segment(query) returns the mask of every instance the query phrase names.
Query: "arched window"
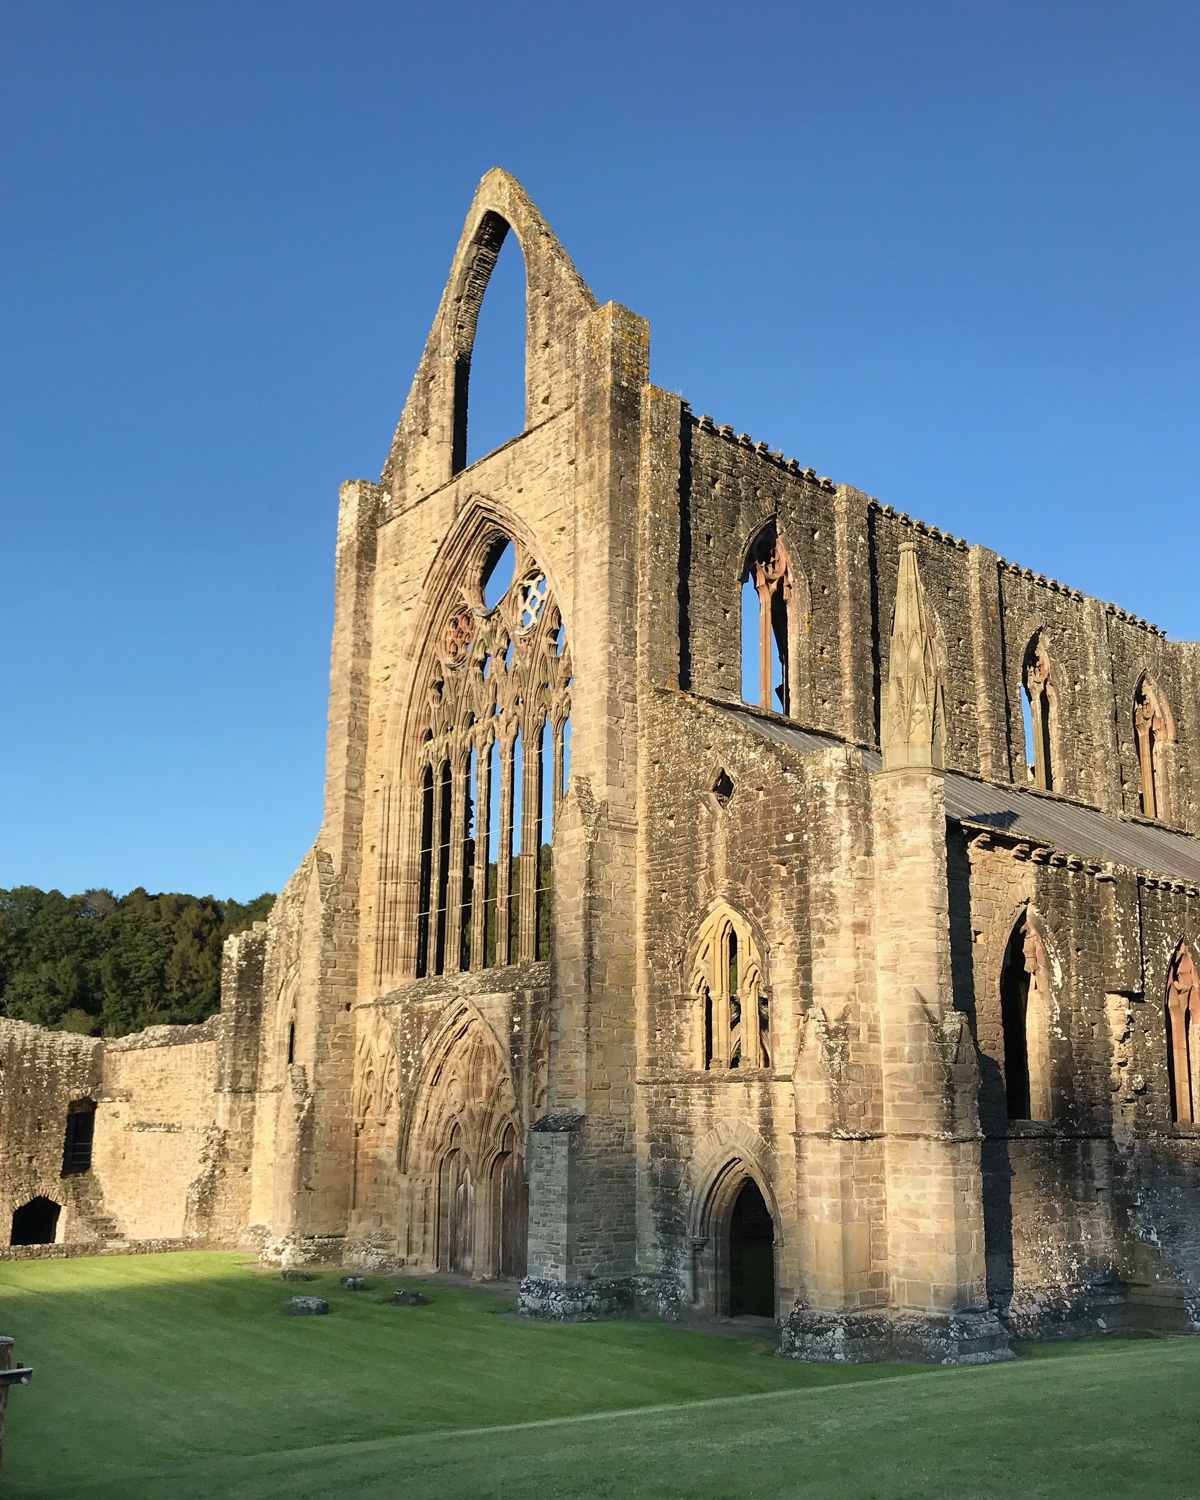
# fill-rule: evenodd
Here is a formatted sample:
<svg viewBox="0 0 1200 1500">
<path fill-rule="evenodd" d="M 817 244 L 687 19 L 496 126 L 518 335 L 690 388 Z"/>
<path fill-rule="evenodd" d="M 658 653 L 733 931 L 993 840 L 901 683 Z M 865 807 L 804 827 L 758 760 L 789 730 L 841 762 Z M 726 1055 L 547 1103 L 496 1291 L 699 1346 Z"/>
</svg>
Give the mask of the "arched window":
<svg viewBox="0 0 1200 1500">
<path fill-rule="evenodd" d="M 1011 1120 L 1049 1120 L 1052 1116 L 1049 1044 L 1049 1029 L 1052 1001 L 1050 968 L 1044 943 L 1027 909 L 1014 927 L 1005 952 L 1001 975 L 1001 1009 L 1007 1113 Z"/>
<path fill-rule="evenodd" d="M 1190 1124 L 1197 1122 L 1197 1107 L 1200 1102 L 1200 1045 L 1197 1040 L 1196 1026 L 1200 1021 L 1200 983 L 1192 953 L 1182 942 L 1174 954 L 1169 970 L 1166 993 L 1166 1015 L 1171 1113 L 1173 1121 Z"/>
<path fill-rule="evenodd" d="M 791 634 L 789 628 L 789 611 L 794 589 L 793 571 L 787 550 L 772 523 L 762 531 L 748 553 L 743 578 L 742 611 L 742 660 L 743 700 L 786 714 L 793 712 L 791 685 Z"/>
<path fill-rule="evenodd" d="M 701 928 L 693 946 L 688 991 L 695 998 L 697 1009 L 697 1063 L 706 1070 L 770 1067 L 769 999 L 764 989 L 761 960 L 749 924 L 730 908 L 723 906 L 711 914 Z"/>
<path fill-rule="evenodd" d="M 455 357 L 452 471 L 456 473 L 522 432 L 526 424 L 527 276 L 521 244 L 501 215 L 490 211 L 482 217 L 474 241 L 469 273 L 456 312 L 458 352 Z"/>
<path fill-rule="evenodd" d="M 1023 664 L 1023 683 L 1028 705 L 1026 720 L 1027 754 L 1031 754 L 1030 777 L 1034 785 L 1043 790 L 1053 790 L 1055 783 L 1055 752 L 1057 740 L 1057 691 L 1054 683 L 1052 665 L 1040 631 L 1030 641 Z"/>
<path fill-rule="evenodd" d="M 559 608 L 535 559 L 504 536 L 495 534 L 433 639 L 427 675 L 426 708 L 412 775 L 409 865 L 415 898 L 415 934 L 407 950 L 416 978 L 528 962 L 548 956 L 552 886 L 548 861 L 554 818 L 567 781 L 571 663 Z M 381 903 L 378 978 L 389 972 L 388 933 L 395 920 Z"/>
<path fill-rule="evenodd" d="M 1140 809 L 1145 817 L 1155 819 L 1168 817 L 1167 774 L 1167 759 L 1169 746 L 1175 739 L 1174 721 L 1165 697 L 1149 677 L 1143 674 L 1134 693 L 1133 722 L 1140 774 Z"/>
</svg>

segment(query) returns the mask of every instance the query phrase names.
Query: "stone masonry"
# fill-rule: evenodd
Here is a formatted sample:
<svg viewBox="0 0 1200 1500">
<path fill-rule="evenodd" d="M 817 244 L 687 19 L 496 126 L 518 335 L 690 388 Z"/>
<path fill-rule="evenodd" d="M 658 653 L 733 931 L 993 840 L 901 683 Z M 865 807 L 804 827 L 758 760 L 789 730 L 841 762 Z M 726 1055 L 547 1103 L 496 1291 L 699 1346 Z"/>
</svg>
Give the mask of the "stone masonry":
<svg viewBox="0 0 1200 1500">
<path fill-rule="evenodd" d="M 662 1317 L 774 1316 L 782 1351 L 810 1359 L 1003 1359 L 1011 1335 L 1054 1336 L 1133 1325 L 1190 1329 L 1200 1317 L 1200 893 L 1200 648 L 818 475 L 649 383 L 649 325 L 617 303 L 600 306 L 519 184 L 497 169 L 480 183 L 381 480 L 346 483 L 340 497 L 324 823 L 267 921 L 227 945 L 221 1014 L 206 1024 L 102 1042 L 0 1022 L 0 1214 L 46 1199 L 59 1208 L 51 1243 L 4 1251 L 29 1255 L 153 1242 L 254 1245 L 284 1266 L 319 1261 L 521 1279 L 520 1308 L 531 1316 L 587 1319 L 636 1307 Z M 518 241 L 527 273 L 526 416 L 520 435 L 468 467 L 466 437 L 475 319 L 506 235 Z M 71 1111 L 95 1108 L 90 1167 L 67 1172 L 63 1138 Z M 743 697 L 743 655 L 760 673 Z"/>
</svg>

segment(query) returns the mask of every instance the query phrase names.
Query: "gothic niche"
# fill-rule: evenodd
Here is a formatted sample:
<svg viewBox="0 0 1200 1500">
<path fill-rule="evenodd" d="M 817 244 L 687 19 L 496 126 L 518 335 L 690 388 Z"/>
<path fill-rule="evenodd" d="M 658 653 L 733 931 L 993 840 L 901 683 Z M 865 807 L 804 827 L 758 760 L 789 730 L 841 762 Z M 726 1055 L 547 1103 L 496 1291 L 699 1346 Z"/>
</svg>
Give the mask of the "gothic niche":
<svg viewBox="0 0 1200 1500">
<path fill-rule="evenodd" d="M 1200 1048 L 1196 1041 L 1196 1028 L 1200 1021 L 1200 982 L 1193 957 L 1187 946 L 1181 943 L 1173 956 L 1169 971 L 1166 992 L 1166 1015 L 1171 1113 L 1172 1121 L 1184 1124 L 1197 1123 L 1196 1109 L 1200 1101 Z"/>
<path fill-rule="evenodd" d="M 769 1067 L 769 999 L 764 990 L 761 960 L 748 923 L 726 905 L 713 912 L 702 925 L 694 946 L 687 993 L 697 1000 L 698 1065 L 706 1070 Z"/>
<path fill-rule="evenodd" d="M 398 1063 L 390 1028 L 381 1013 L 375 1011 L 358 1043 L 355 1061 L 355 1078 L 352 1096 L 352 1112 L 354 1123 L 354 1165 L 350 1206 L 362 1219 L 373 1217 L 377 1225 L 383 1223 L 384 1206 L 393 1201 L 396 1140 L 400 1093 Z"/>
<path fill-rule="evenodd" d="M 440 1269 L 481 1277 L 516 1277 L 523 1274 L 526 1242 L 527 1199 L 520 1116 L 508 1066 L 493 1036 L 476 1014 L 463 1013 L 429 1069 L 415 1111 L 411 1166 L 425 1200 L 425 1258 Z"/>
<path fill-rule="evenodd" d="M 422 710 L 406 757 L 402 793 L 407 839 L 393 827 L 390 792 L 386 800 L 378 980 L 405 971 L 418 978 L 534 961 L 549 958 L 552 824 L 568 780 L 571 663 L 559 606 L 539 565 L 526 550 L 496 533 L 443 611 L 426 647 Z M 513 581 L 492 607 L 485 600 L 485 588 L 506 556 L 513 558 Z M 406 898 L 401 903 L 389 881 L 397 876 Z"/>
</svg>

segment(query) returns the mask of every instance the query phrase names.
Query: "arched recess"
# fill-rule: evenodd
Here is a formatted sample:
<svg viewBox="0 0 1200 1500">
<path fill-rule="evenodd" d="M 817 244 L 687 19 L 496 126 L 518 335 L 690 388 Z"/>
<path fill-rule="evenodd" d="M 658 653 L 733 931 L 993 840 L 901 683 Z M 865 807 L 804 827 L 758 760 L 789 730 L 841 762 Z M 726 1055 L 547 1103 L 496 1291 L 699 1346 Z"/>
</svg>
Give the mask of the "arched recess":
<svg viewBox="0 0 1200 1500">
<path fill-rule="evenodd" d="M 687 948 L 685 992 L 693 997 L 693 1066 L 709 1071 L 770 1068 L 772 1048 L 770 1002 L 763 962 L 763 947 L 748 919 L 730 905 L 721 901 L 711 910 Z"/>
<path fill-rule="evenodd" d="M 1147 672 L 1142 672 L 1135 689 L 1132 718 L 1139 770 L 1140 792 L 1140 810 L 1146 818 L 1171 821 L 1174 796 L 1174 751 L 1177 735 L 1174 718 L 1165 695 Z"/>
<path fill-rule="evenodd" d="M 391 1028 L 381 1011 L 373 1011 L 357 1043 L 351 1106 L 354 1129 L 354 1155 L 351 1208 L 361 1222 L 364 1216 L 372 1216 L 380 1225 L 387 1219 L 389 1206 L 394 1203 L 396 1185 L 394 1180 L 399 1122 L 400 1081 L 398 1063 Z"/>
<path fill-rule="evenodd" d="M 375 918 L 375 979 L 381 989 L 393 981 L 534 961 L 545 947 L 552 882 L 549 868 L 554 818 L 566 788 L 572 666 L 559 591 L 523 529 L 502 519 L 496 509 L 478 502 L 442 548 L 427 581 L 425 604 L 408 659 L 395 676 L 409 686 L 408 698 L 395 702 L 385 735 Z M 512 584 L 492 609 L 485 602 L 484 589 L 498 556 L 510 547 L 514 554 Z"/>
<path fill-rule="evenodd" d="M 1033 755 L 1029 773 L 1032 783 L 1041 790 L 1055 790 L 1061 780 L 1059 714 L 1059 701 L 1055 670 L 1043 631 L 1039 628 L 1031 639 L 1024 654 L 1022 668 L 1026 731 L 1026 755 Z"/>
<path fill-rule="evenodd" d="M 1176 1123 L 1195 1124 L 1200 1113 L 1200 1037 L 1197 1032 L 1200 1021 L 1200 977 L 1195 954 L 1189 944 L 1181 940 L 1172 957 L 1169 967 L 1164 1001 L 1171 1117 Z"/>
<path fill-rule="evenodd" d="M 429 1054 L 401 1144 L 401 1167 L 408 1179 L 410 1214 L 410 1254 L 424 1265 L 480 1277 L 524 1274 L 527 1198 L 524 1155 L 524 1128 L 508 1063 L 492 1031 L 474 1009 L 460 1005 L 443 1026 Z"/>
<path fill-rule="evenodd" d="M 450 274 L 382 476 L 395 494 L 427 492 L 450 479 L 465 463 L 466 389 L 479 309 L 489 277 L 508 231 L 515 233 L 524 257 L 527 281 L 526 353 L 526 427 L 571 405 L 575 394 L 575 331 L 580 319 L 596 309 L 598 304 L 548 225 L 518 181 L 496 167 L 484 175 L 469 210 Z"/>
<path fill-rule="evenodd" d="M 711 1316 L 735 1316 L 745 1313 L 774 1316 L 778 1281 L 777 1268 L 782 1246 L 781 1217 L 761 1155 L 738 1144 L 724 1150 L 700 1176 L 694 1193 L 690 1223 L 692 1258 L 692 1303 Z M 769 1224 L 758 1223 L 764 1210 Z M 769 1291 L 762 1283 L 769 1274 Z M 753 1300 L 747 1305 L 747 1292 Z"/>
<path fill-rule="evenodd" d="M 1053 1088 L 1050 1034 L 1054 1006 L 1052 965 L 1042 923 L 1030 906 L 1023 907 L 1011 931 L 1002 962 L 999 983 L 1007 1115 L 1010 1120 L 1050 1120 L 1053 1116 Z"/>
<path fill-rule="evenodd" d="M 742 626 L 743 697 L 749 702 L 810 722 L 813 710 L 813 670 L 811 640 L 811 586 L 794 553 L 780 532 L 777 518 L 772 518 L 760 528 L 745 551 L 740 577 L 743 591 Z"/>
</svg>

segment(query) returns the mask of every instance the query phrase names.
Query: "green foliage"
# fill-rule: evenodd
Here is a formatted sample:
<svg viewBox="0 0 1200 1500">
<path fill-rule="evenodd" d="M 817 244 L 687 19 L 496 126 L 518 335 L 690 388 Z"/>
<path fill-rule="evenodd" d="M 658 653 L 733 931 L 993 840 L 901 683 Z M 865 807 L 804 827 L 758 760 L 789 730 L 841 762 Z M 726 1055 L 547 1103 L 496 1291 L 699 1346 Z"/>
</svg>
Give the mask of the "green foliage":
<svg viewBox="0 0 1200 1500">
<path fill-rule="evenodd" d="M 275 897 L 267 892 L 247 904 L 181 894 L 150 894 L 140 887 L 120 898 L 103 889 L 72 896 L 31 887 L 0 890 L 0 1014 L 48 1027 L 85 1034 L 119 1036 L 153 1025 L 200 1022 L 218 1009 L 221 951 L 224 939 L 267 916 Z"/>
</svg>

